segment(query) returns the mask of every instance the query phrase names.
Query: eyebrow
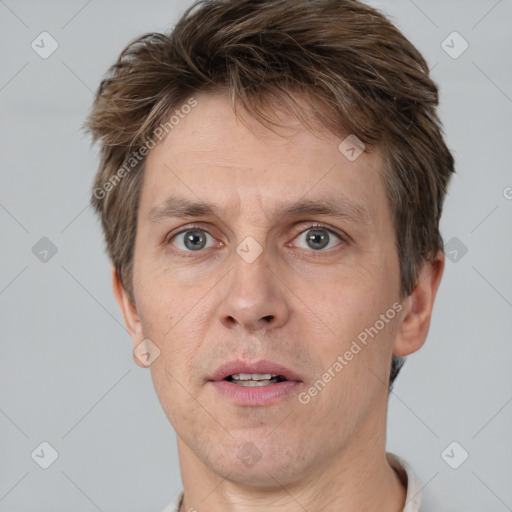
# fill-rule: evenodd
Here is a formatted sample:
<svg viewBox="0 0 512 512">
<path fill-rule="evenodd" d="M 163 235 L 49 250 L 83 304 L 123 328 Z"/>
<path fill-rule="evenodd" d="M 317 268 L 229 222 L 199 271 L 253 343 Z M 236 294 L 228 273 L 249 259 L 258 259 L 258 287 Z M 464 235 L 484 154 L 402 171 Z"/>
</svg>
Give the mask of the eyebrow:
<svg viewBox="0 0 512 512">
<path fill-rule="evenodd" d="M 301 199 L 293 203 L 281 203 L 265 215 L 271 220 L 280 220 L 284 218 L 291 218 L 308 215 L 319 215 L 330 216 L 351 221 L 356 223 L 371 224 L 371 216 L 366 208 L 347 197 L 341 196 L 337 197 L 326 197 L 313 200 L 307 199 Z M 179 196 L 170 196 L 160 205 L 152 207 L 148 215 L 148 221 L 157 222 L 171 218 L 179 218 L 184 219 L 196 217 L 222 217 L 222 210 L 210 202 L 194 201 Z M 234 214 L 239 215 L 239 207 Z"/>
</svg>

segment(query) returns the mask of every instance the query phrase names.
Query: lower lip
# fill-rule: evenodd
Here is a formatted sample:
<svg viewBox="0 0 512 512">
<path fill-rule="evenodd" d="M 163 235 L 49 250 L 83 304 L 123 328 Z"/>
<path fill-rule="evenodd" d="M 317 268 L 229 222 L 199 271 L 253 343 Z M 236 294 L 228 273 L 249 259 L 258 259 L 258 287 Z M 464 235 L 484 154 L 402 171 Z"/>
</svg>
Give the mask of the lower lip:
<svg viewBox="0 0 512 512">
<path fill-rule="evenodd" d="M 287 381 L 261 386 L 244 386 L 238 385 L 226 380 L 221 381 L 210 381 L 216 390 L 224 396 L 231 400 L 235 405 L 250 406 L 260 406 L 269 405 L 274 403 L 296 391 L 302 382 L 294 381 Z"/>
</svg>

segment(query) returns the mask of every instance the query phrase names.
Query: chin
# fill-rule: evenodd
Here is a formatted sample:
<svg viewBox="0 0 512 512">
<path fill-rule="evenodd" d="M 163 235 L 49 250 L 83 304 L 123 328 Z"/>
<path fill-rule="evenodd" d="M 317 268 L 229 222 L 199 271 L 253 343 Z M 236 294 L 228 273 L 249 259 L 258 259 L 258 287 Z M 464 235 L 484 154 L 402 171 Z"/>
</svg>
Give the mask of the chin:
<svg viewBox="0 0 512 512">
<path fill-rule="evenodd" d="M 227 444 L 217 458 L 212 451 L 208 455 L 207 464 L 211 470 L 225 478 L 229 481 L 253 489 L 267 490 L 274 489 L 278 486 L 292 485 L 308 473 L 305 454 L 300 452 L 300 447 L 293 447 L 285 448 L 277 443 L 272 444 L 267 442 L 265 446 L 258 448 L 255 443 L 249 440 L 251 436 L 247 436 L 247 440 L 239 440 Z"/>
<path fill-rule="evenodd" d="M 238 485 L 253 490 L 268 491 L 282 486 L 293 485 L 296 481 L 295 475 L 290 474 L 290 464 L 285 461 L 277 465 L 275 464 L 260 464 L 254 467 L 249 468 L 236 462 L 230 465 L 223 467 L 223 473 L 220 473 L 225 479 Z"/>
</svg>

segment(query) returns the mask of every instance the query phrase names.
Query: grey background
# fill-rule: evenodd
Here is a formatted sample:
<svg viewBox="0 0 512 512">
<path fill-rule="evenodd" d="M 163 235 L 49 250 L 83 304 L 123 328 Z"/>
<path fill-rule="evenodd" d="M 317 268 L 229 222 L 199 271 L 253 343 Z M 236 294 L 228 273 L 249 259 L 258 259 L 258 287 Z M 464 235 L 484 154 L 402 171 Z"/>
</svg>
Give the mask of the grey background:
<svg viewBox="0 0 512 512">
<path fill-rule="evenodd" d="M 0 88 L 2 159 L 0 202 L 2 253 L 0 276 L 1 342 L 0 379 L 0 511 L 160 511 L 181 488 L 174 434 L 154 393 L 149 371 L 138 367 L 132 361 L 131 344 L 111 292 L 109 262 L 105 256 L 99 225 L 88 206 L 89 189 L 97 164 L 97 155 L 80 129 L 103 73 L 130 40 L 147 31 L 162 31 L 171 26 L 190 3 L 176 1 L 28 1 L 0 0 L 0 45 L 2 49 Z M 370 2 L 387 13 L 426 57 L 441 88 L 441 114 L 449 147 L 455 155 L 458 174 L 451 184 L 442 223 L 443 235 L 457 261 L 448 261 L 426 347 L 409 358 L 390 398 L 387 448 L 409 461 L 428 493 L 441 497 L 440 511 L 460 505 L 465 511 L 501 512 L 512 509 L 512 342 L 511 201 L 512 113 L 512 1 L 506 0 L 456 1 L 390 0 Z M 30 46 L 42 31 L 48 31 L 60 46 L 48 59 L 42 59 Z M 44 470 L 30 456 L 44 440 L 60 454 L 54 464 Z M 455 30 L 469 43 L 469 48 L 455 60 L 440 45 Z M 58 250 L 43 263 L 31 250 L 45 236 Z M 470 456 L 457 470 L 450 467 L 440 455 L 453 440 L 462 446 L 448 451 L 452 465 L 460 460 L 463 448 Z M 457 51 L 461 41 L 448 42 Z"/>
</svg>

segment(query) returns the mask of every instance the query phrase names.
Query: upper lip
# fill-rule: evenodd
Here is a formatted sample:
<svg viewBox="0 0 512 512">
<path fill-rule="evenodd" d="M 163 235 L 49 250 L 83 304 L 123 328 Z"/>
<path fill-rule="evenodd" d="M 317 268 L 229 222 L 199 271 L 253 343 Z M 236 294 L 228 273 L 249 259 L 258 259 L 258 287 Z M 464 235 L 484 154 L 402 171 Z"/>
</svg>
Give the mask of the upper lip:
<svg viewBox="0 0 512 512">
<path fill-rule="evenodd" d="M 268 360 L 262 360 L 249 362 L 245 362 L 240 360 L 235 360 L 222 364 L 213 374 L 208 377 L 209 381 L 220 381 L 231 375 L 240 373 L 255 374 L 266 374 L 279 375 L 291 381 L 302 381 L 299 375 L 294 371 L 276 362 Z"/>
</svg>

